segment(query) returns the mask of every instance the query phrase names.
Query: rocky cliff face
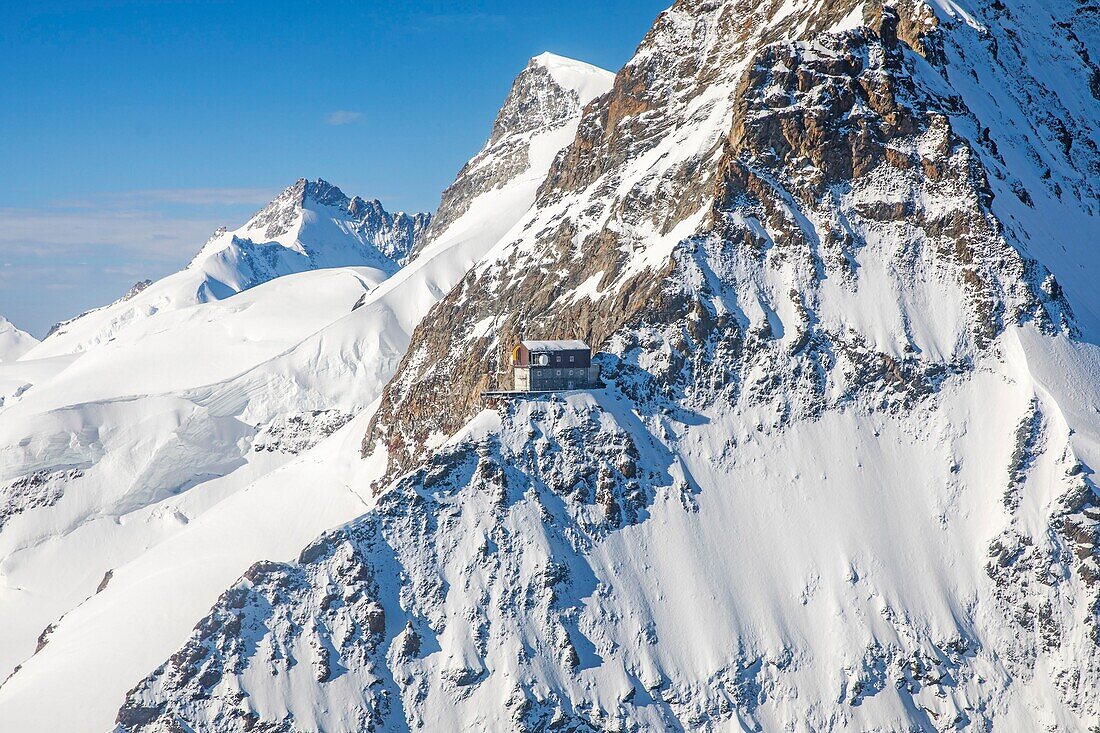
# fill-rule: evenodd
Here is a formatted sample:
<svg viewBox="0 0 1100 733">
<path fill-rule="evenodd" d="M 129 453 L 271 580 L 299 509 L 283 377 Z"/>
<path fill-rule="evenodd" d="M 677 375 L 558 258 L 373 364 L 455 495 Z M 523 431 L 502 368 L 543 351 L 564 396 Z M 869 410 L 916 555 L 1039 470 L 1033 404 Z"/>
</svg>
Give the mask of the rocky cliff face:
<svg viewBox="0 0 1100 733">
<path fill-rule="evenodd" d="M 797 15 L 781 16 L 777 3 L 750 12 L 731 4 L 679 4 L 660 18 L 632 62 L 618 74 L 614 90 L 587 110 L 574 143 L 555 163 L 540 192 L 540 217 L 527 236 L 478 267 L 419 328 L 402 370 L 404 378 L 389 388 L 363 447 L 366 453 L 383 443 L 398 472 L 429 438 L 425 415 L 446 399 L 440 431 L 450 435 L 477 409 L 477 394 L 499 373 L 515 337 L 576 336 L 600 345 L 621 328 L 646 320 L 676 325 L 693 313 L 707 329 L 722 317 L 723 350 L 735 352 L 738 369 L 725 359 L 721 380 L 738 381 L 775 336 L 770 311 L 797 331 L 797 360 L 821 361 L 821 348 L 850 355 L 863 371 L 917 383 L 960 366 L 964 344 L 947 343 L 961 330 L 973 346 L 986 345 L 1007 324 L 1035 317 L 1045 326 L 1071 327 L 1057 280 L 1027 256 L 1021 232 L 1007 232 L 996 214 L 983 156 L 956 129 L 954 120 L 974 124 L 962 97 L 944 90 L 943 67 L 930 67 L 899 35 L 899 29 L 923 54 L 943 46 L 930 6 L 910 7 L 904 23 L 894 8 L 865 9 L 868 25 L 820 37 L 821 29 L 855 22 L 845 4 L 815 4 Z M 932 345 L 911 332 L 877 350 L 857 343 L 870 334 L 822 334 L 817 292 L 835 283 L 854 294 L 895 286 L 907 300 L 885 304 L 884 327 L 904 330 L 912 303 L 944 297 L 964 309 L 937 323 Z M 737 259 L 741 270 L 720 276 L 747 303 L 713 304 L 713 292 L 678 291 L 668 282 L 686 283 Z M 886 278 L 858 277 L 860 249 L 868 260 L 901 265 Z M 1065 158 L 1076 170 L 1097 165 L 1091 137 L 1081 136 L 1081 158 Z M 753 293 L 762 271 L 775 274 L 762 298 Z M 490 319 L 488 334 L 471 338 L 470 327 Z M 676 347 L 671 371 L 678 371 L 689 354 Z M 844 313 L 833 312 L 834 326 L 843 330 Z"/>
<path fill-rule="evenodd" d="M 572 144 L 556 158 L 524 227 L 477 264 L 423 320 L 364 437 L 363 453 L 389 461 L 375 510 L 307 547 L 296 563 L 259 565 L 223 597 L 180 652 L 135 688 L 119 713 L 120 731 L 169 731 L 175 724 L 225 730 L 1085 730 L 1100 724 L 1094 691 L 1100 682 L 1100 498 L 1092 468 L 1100 460 L 1098 302 L 1081 270 L 1098 263 L 1090 245 L 1097 223 L 1096 9 L 1078 2 L 997 2 L 970 12 L 955 3 L 777 2 L 680 2 L 662 15 L 609 91 L 587 106 Z M 481 389 L 507 385 L 506 354 L 520 336 L 585 338 L 603 351 L 604 391 L 482 406 Z"/>
</svg>

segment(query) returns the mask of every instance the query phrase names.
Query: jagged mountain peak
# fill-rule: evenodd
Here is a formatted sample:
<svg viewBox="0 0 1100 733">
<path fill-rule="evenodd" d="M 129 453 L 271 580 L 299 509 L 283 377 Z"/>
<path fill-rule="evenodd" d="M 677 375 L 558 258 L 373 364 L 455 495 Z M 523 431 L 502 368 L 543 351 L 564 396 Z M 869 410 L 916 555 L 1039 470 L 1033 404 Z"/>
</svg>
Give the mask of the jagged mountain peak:
<svg viewBox="0 0 1100 733">
<path fill-rule="evenodd" d="M 565 142 L 557 139 L 558 133 L 567 129 L 571 137 L 581 110 L 596 97 L 610 90 L 614 77 L 612 73 L 589 64 L 547 53 L 531 59 L 516 78 L 494 121 L 491 134 L 484 146 L 461 170 L 455 180 L 443 193 L 425 242 L 430 242 L 467 212 L 477 197 L 501 187 L 530 170 L 540 170 L 540 181 L 549 162 L 541 159 L 551 149 L 555 156 Z M 554 140 L 533 150 L 531 144 L 534 137 L 552 135 Z"/>
<path fill-rule="evenodd" d="M 183 270 L 151 284 L 141 283 L 120 300 L 57 325 L 37 353 L 44 356 L 79 351 L 116 338 L 118 330 L 157 313 L 226 298 L 283 276 L 310 270 L 345 267 L 365 267 L 375 271 L 370 280 L 382 280 L 398 271 L 409 259 L 426 232 L 433 217 L 428 213 L 388 212 L 378 199 L 349 198 L 340 188 L 322 179 L 310 180 L 301 177 L 235 230 L 220 226 Z"/>
<path fill-rule="evenodd" d="M 592 65 L 548 53 L 544 53 L 531 59 L 526 67 L 516 78 L 494 124 L 493 132 L 487 147 L 492 147 L 508 135 L 523 134 L 567 118 L 576 109 L 609 89 L 613 74 Z"/>
<path fill-rule="evenodd" d="M 292 184 L 284 189 L 266 208 L 276 205 L 281 202 L 288 202 L 300 206 L 308 201 L 329 206 L 345 206 L 349 200 L 348 196 L 337 186 L 321 178 L 313 180 L 304 177 L 298 179 Z"/>
<path fill-rule="evenodd" d="M 368 201 L 358 196 L 349 198 L 340 188 L 320 178 L 313 180 L 300 178 L 254 215 L 240 231 L 249 233 L 258 232 L 261 237 L 274 241 L 282 239 L 299 224 L 303 211 L 309 208 L 325 207 L 337 210 L 337 216 L 345 216 L 353 222 L 361 224 L 366 223 L 374 229 L 392 225 L 394 219 L 414 221 L 417 227 L 424 228 L 430 219 L 430 214 L 417 214 L 407 215 L 402 212 L 388 212 L 378 199 Z"/>
<path fill-rule="evenodd" d="M 299 205 L 308 200 L 324 205 L 344 206 L 349 199 L 338 187 L 320 178 L 313 180 L 301 178 L 285 190 L 282 196 L 287 196 L 295 200 Z"/>
<path fill-rule="evenodd" d="M 347 204 L 348 213 L 354 217 L 360 217 L 365 215 L 368 210 L 383 216 L 385 211 L 379 199 L 375 199 L 368 201 L 358 196 L 354 196 Z"/>
<path fill-rule="evenodd" d="M 245 231 L 260 230 L 267 239 L 274 240 L 286 234 L 308 203 L 346 209 L 349 199 L 339 188 L 321 179 L 311 181 L 305 178 L 300 178 L 254 215 L 244 227 Z"/>
<path fill-rule="evenodd" d="M 189 266 L 202 267 L 211 257 L 225 254 L 226 250 L 243 244 L 257 246 L 278 245 L 308 257 L 314 267 L 339 266 L 342 259 L 349 265 L 355 260 L 340 251 L 350 246 L 359 252 L 359 260 L 375 248 L 379 256 L 369 263 L 392 271 L 406 261 L 430 224 L 431 213 L 388 212 L 378 199 L 369 200 L 356 196 L 350 198 L 338 187 L 320 178 L 313 180 L 301 178 L 285 189 L 274 199 L 249 219 L 244 226 L 231 232 L 222 228 L 207 242 Z M 314 211 L 315 216 L 307 217 L 305 211 Z M 333 223 L 342 233 L 331 231 Z"/>
</svg>

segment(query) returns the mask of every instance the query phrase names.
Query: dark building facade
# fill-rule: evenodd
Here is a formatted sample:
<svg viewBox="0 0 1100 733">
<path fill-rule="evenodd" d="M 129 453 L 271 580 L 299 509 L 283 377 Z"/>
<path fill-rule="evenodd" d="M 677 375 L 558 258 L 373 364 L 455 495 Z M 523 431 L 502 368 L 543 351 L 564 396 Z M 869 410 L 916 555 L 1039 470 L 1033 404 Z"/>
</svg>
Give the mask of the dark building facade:
<svg viewBox="0 0 1100 733">
<path fill-rule="evenodd" d="M 518 391 L 546 391 L 584 389 L 599 386 L 599 367 L 592 364 L 591 348 L 581 340 L 551 340 L 547 341 L 523 340 L 513 349 L 512 356 L 514 375 L 514 389 Z"/>
</svg>

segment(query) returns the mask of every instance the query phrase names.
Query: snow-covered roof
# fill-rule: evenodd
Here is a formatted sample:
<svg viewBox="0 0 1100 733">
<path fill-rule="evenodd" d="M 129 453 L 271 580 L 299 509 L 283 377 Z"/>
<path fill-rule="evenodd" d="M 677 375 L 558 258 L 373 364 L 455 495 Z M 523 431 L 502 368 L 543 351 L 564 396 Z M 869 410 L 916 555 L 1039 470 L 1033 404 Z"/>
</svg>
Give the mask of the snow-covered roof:
<svg viewBox="0 0 1100 733">
<path fill-rule="evenodd" d="M 524 340 L 520 342 L 530 351 L 556 351 L 579 350 L 588 350 L 589 346 L 581 340 Z"/>
</svg>

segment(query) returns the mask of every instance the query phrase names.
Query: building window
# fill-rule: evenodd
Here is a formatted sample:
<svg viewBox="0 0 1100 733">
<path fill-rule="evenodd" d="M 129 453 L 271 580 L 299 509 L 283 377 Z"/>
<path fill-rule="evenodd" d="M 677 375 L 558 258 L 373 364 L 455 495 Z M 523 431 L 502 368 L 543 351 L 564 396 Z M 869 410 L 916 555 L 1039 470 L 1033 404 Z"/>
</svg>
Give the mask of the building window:
<svg viewBox="0 0 1100 733">
<path fill-rule="evenodd" d="M 570 355 L 569 358 L 569 362 L 571 363 L 575 362 L 575 355 Z"/>
<path fill-rule="evenodd" d="M 561 362 L 561 357 L 562 356 L 558 355 L 555 357 L 556 363 L 560 364 Z"/>
</svg>

